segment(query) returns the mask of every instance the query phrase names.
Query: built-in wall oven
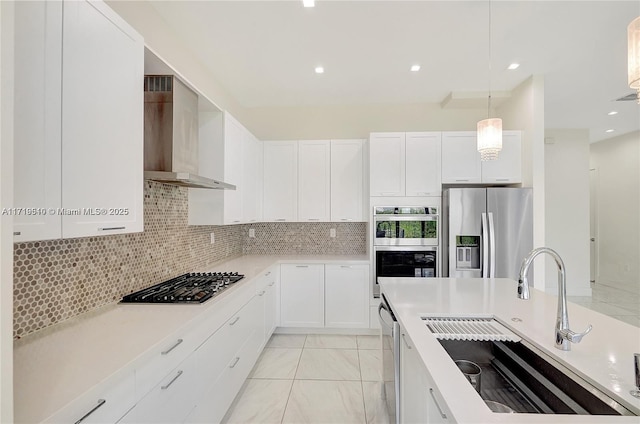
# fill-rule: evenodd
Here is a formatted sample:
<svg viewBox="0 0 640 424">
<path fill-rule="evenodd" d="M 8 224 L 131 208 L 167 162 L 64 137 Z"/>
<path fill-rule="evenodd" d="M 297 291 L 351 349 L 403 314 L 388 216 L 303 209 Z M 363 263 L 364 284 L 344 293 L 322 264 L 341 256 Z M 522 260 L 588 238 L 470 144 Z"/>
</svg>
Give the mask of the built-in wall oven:
<svg viewBox="0 0 640 424">
<path fill-rule="evenodd" d="M 374 208 L 373 215 L 373 250 L 374 270 L 375 274 L 373 291 L 374 297 L 379 297 L 380 292 L 378 278 L 383 277 L 436 277 L 440 275 L 438 250 L 439 238 L 439 226 L 437 209 L 433 207 L 415 207 L 379 206 Z"/>
</svg>

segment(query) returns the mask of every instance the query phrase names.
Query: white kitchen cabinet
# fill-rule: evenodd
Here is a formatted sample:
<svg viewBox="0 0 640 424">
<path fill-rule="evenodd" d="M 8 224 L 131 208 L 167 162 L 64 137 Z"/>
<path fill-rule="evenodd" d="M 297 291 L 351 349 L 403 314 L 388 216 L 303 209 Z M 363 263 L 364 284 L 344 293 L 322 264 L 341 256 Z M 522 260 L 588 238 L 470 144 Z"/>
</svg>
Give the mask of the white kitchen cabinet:
<svg viewBox="0 0 640 424">
<path fill-rule="evenodd" d="M 263 220 L 269 222 L 289 222 L 297 220 L 298 191 L 298 141 L 264 141 L 263 146 L 264 161 L 263 180 Z"/>
<path fill-rule="evenodd" d="M 406 175 L 405 192 L 406 196 L 441 196 L 441 132 L 425 132 L 423 133 L 406 133 L 405 147 L 406 165 Z"/>
<path fill-rule="evenodd" d="M 400 422 L 408 424 L 423 423 L 432 424 L 449 422 L 450 412 L 427 371 L 421 358 L 403 328 L 401 326 L 400 357 Z"/>
<path fill-rule="evenodd" d="M 480 155 L 477 150 L 477 142 L 476 132 L 445 132 L 442 136 L 442 184 L 457 184 L 482 183 Z"/>
<path fill-rule="evenodd" d="M 442 138 L 442 184 L 467 184 L 471 183 L 500 184 L 509 184 L 521 182 L 521 131 L 503 131 L 503 148 L 495 161 L 480 161 L 480 155 L 477 151 L 477 137 L 476 132 L 444 132 Z"/>
<path fill-rule="evenodd" d="M 242 214 L 243 170 L 244 163 L 243 150 L 244 127 L 228 113 L 225 113 L 224 122 L 224 174 L 223 181 L 236 186 L 236 190 L 226 190 L 222 191 L 224 198 L 224 224 L 238 224 L 242 222 Z"/>
<path fill-rule="evenodd" d="M 188 225 L 227 225 L 256 222 L 260 219 L 261 209 L 262 147 L 260 142 L 228 112 L 205 111 L 199 112 L 199 173 L 204 177 L 223 181 L 236 186 L 236 190 L 221 190 L 190 188 L 189 192 Z"/>
<path fill-rule="evenodd" d="M 121 18 L 102 2 L 64 2 L 18 3 L 17 37 L 16 76 L 16 140 L 27 140 L 25 145 L 15 149 L 15 170 L 16 208 L 39 208 L 41 217 L 17 219 L 16 241 L 22 241 L 62 237 L 67 238 L 143 231 L 143 62 L 144 48 L 143 39 Z"/>
<path fill-rule="evenodd" d="M 325 269 L 325 327 L 332 328 L 369 328 L 369 265 L 332 265 L 326 264 Z"/>
<path fill-rule="evenodd" d="M 277 266 L 271 268 L 263 274 L 258 291 L 264 290 L 265 292 L 264 327 L 263 325 L 264 343 L 266 344 L 278 325 L 279 312 L 279 267 Z"/>
<path fill-rule="evenodd" d="M 522 182 L 521 170 L 522 166 L 521 141 L 521 131 L 503 131 L 503 146 L 496 160 L 482 162 L 482 183 L 507 184 Z"/>
<path fill-rule="evenodd" d="M 364 140 L 331 140 L 331 173 L 330 220 L 334 222 L 352 222 L 363 221 L 363 164 Z"/>
<path fill-rule="evenodd" d="M 261 219 L 262 191 L 262 144 L 254 135 L 245 130 L 242 141 L 242 157 L 243 163 L 242 182 L 240 187 L 242 195 L 242 222 L 247 223 L 257 222 Z"/>
<path fill-rule="evenodd" d="M 163 377 L 156 387 L 136 404 L 134 408 L 125 415 L 120 422 L 124 424 L 148 423 L 156 422 L 177 423 L 183 422 L 191 411 L 196 405 L 196 400 L 202 386 L 201 370 L 194 354 L 192 354 L 176 367 Z"/>
<path fill-rule="evenodd" d="M 136 400 L 135 393 L 135 379 L 133 371 L 110 378 L 88 391 L 46 419 L 43 423 L 74 423 L 82 420 L 82 423 L 114 423 L 124 416 L 134 405 Z"/>
<path fill-rule="evenodd" d="M 331 180 L 330 151 L 331 145 L 329 140 L 300 140 L 298 144 L 298 222 L 326 222 L 330 220 L 330 196 Z"/>
<path fill-rule="evenodd" d="M 280 271 L 280 324 L 284 327 L 324 327 L 324 264 L 282 264 Z"/>
<path fill-rule="evenodd" d="M 17 2 L 15 6 L 15 46 L 14 107 L 15 114 L 14 129 L 14 206 L 19 207 L 38 208 L 58 210 L 61 206 L 61 151 L 62 147 L 60 106 L 62 69 L 62 2 Z M 14 242 L 62 238 L 61 216 L 53 213 L 39 214 L 22 214 L 14 216 Z"/>
<path fill-rule="evenodd" d="M 370 196 L 405 196 L 405 133 L 372 133 L 370 136 L 369 155 L 370 153 Z"/>
<path fill-rule="evenodd" d="M 209 338 L 194 354 L 199 370 L 201 383 L 200 392 L 195 394 L 196 408 L 192 410 L 185 422 L 194 423 L 218 423 L 222 419 L 255 363 L 262 349 L 259 342 L 263 339 L 264 311 L 264 296 L 254 296 L 244 307 Z"/>
</svg>

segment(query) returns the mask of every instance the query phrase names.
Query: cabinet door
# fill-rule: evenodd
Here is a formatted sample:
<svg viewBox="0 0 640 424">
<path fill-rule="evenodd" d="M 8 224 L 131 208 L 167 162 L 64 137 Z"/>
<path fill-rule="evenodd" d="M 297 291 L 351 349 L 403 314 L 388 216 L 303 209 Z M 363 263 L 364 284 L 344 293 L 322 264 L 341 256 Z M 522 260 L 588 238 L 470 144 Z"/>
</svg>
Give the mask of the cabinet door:
<svg viewBox="0 0 640 424">
<path fill-rule="evenodd" d="M 324 265 L 281 265 L 280 284 L 280 322 L 283 327 L 324 327 Z"/>
<path fill-rule="evenodd" d="M 268 341 L 277 326 L 279 303 L 279 281 L 277 268 L 273 268 L 265 274 L 266 281 L 265 310 L 264 329 L 265 337 L 265 341 Z"/>
<path fill-rule="evenodd" d="M 62 205 L 71 214 L 62 216 L 62 235 L 66 238 L 143 231 L 143 104 L 144 40 L 121 18 L 102 2 L 74 1 L 63 3 L 62 118 Z"/>
<path fill-rule="evenodd" d="M 369 328 L 369 265 L 325 265 L 325 327 L 340 328 Z"/>
<path fill-rule="evenodd" d="M 446 132 L 442 134 L 442 184 L 456 184 L 481 183 L 481 165 L 480 156 L 477 150 L 477 139 L 476 132 Z"/>
<path fill-rule="evenodd" d="M 413 424 L 418 423 L 429 423 L 427 401 L 429 394 L 426 382 L 426 371 L 419 355 L 406 335 L 401 328 L 400 355 L 400 419 L 401 423 Z"/>
<path fill-rule="evenodd" d="M 430 132 L 428 133 L 406 133 L 406 196 L 441 196 L 441 132 Z"/>
<path fill-rule="evenodd" d="M 237 224 L 242 222 L 243 207 L 242 203 L 244 190 L 243 179 L 244 155 L 243 157 L 244 128 L 233 118 L 229 114 L 225 113 L 224 130 L 225 149 L 224 150 L 224 181 L 228 183 L 236 186 L 236 190 L 224 190 L 224 224 Z"/>
<path fill-rule="evenodd" d="M 481 163 L 482 169 L 482 182 L 487 183 L 504 184 L 519 183 L 522 181 L 521 174 L 522 163 L 521 150 L 521 131 L 503 131 L 503 145 L 497 159 L 493 161 L 486 161 Z"/>
<path fill-rule="evenodd" d="M 370 196 L 405 196 L 405 133 L 372 133 L 370 136 Z"/>
<path fill-rule="evenodd" d="M 245 130 L 243 138 L 242 150 L 243 172 L 243 181 L 241 186 L 242 200 L 242 221 L 246 223 L 256 222 L 260 219 L 259 212 L 259 206 L 261 199 L 261 186 L 260 184 L 262 172 L 262 151 L 260 143 L 251 133 Z"/>
<path fill-rule="evenodd" d="M 331 140 L 331 190 L 331 198 L 330 202 L 331 214 L 331 221 L 338 222 L 363 221 L 363 140 Z"/>
<path fill-rule="evenodd" d="M 298 145 L 296 141 L 264 141 L 263 146 L 264 155 L 263 202 L 263 213 L 264 221 L 287 222 L 297 220 L 297 185 L 298 177 L 297 169 Z"/>
<path fill-rule="evenodd" d="M 330 141 L 326 140 L 306 140 L 298 142 L 298 220 L 304 222 L 325 222 L 330 220 Z"/>
<path fill-rule="evenodd" d="M 14 207 L 19 208 L 34 208 L 34 214 L 20 214 L 14 216 L 14 241 L 18 242 L 61 238 L 61 216 L 56 213 L 61 206 L 61 117 L 62 27 L 62 2 L 15 2 L 15 15 L 14 136 Z"/>
</svg>

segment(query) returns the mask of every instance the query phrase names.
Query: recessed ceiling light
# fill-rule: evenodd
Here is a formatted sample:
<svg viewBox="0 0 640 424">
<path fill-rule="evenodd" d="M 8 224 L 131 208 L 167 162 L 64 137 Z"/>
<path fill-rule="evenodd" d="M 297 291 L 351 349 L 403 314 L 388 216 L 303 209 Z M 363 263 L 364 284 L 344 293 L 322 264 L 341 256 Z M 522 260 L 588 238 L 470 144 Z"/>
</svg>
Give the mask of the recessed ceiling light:
<svg viewBox="0 0 640 424">
<path fill-rule="evenodd" d="M 324 68 L 320 66 L 319 66 L 315 68 L 315 73 L 320 74 L 324 73 Z"/>
<path fill-rule="evenodd" d="M 420 70 L 420 65 L 412 65 L 410 69 L 412 72 L 416 72 Z"/>
<path fill-rule="evenodd" d="M 615 115 L 619 112 L 615 111 L 610 111 L 608 114 L 610 116 Z"/>
<path fill-rule="evenodd" d="M 315 0 L 303 0 L 303 6 L 306 8 L 310 7 L 314 7 L 315 5 Z"/>
<path fill-rule="evenodd" d="M 517 63 L 513 63 L 509 65 L 507 69 L 510 70 L 514 70 L 516 69 L 521 65 Z"/>
<path fill-rule="evenodd" d="M 605 131 L 607 133 L 611 133 L 615 131 L 614 129 L 609 129 Z"/>
</svg>

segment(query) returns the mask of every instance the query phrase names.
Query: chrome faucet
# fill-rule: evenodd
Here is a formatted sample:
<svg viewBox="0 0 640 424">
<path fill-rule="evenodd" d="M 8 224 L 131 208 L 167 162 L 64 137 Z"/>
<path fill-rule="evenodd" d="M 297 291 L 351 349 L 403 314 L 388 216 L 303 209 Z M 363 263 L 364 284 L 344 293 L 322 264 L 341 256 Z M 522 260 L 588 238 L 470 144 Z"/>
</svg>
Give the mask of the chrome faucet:
<svg viewBox="0 0 640 424">
<path fill-rule="evenodd" d="M 583 337 L 593 329 L 591 324 L 583 333 L 575 333 L 569 329 L 569 325 L 566 295 L 566 286 L 565 267 L 563 262 L 558 253 L 551 249 L 546 247 L 540 247 L 531 251 L 523 261 L 520 269 L 518 285 L 518 298 L 528 300 L 530 296 L 527 276 L 529 268 L 533 261 L 539 254 L 546 253 L 553 257 L 558 267 L 558 306 L 555 330 L 555 347 L 565 351 L 570 351 L 570 342 L 579 343 Z"/>
</svg>

